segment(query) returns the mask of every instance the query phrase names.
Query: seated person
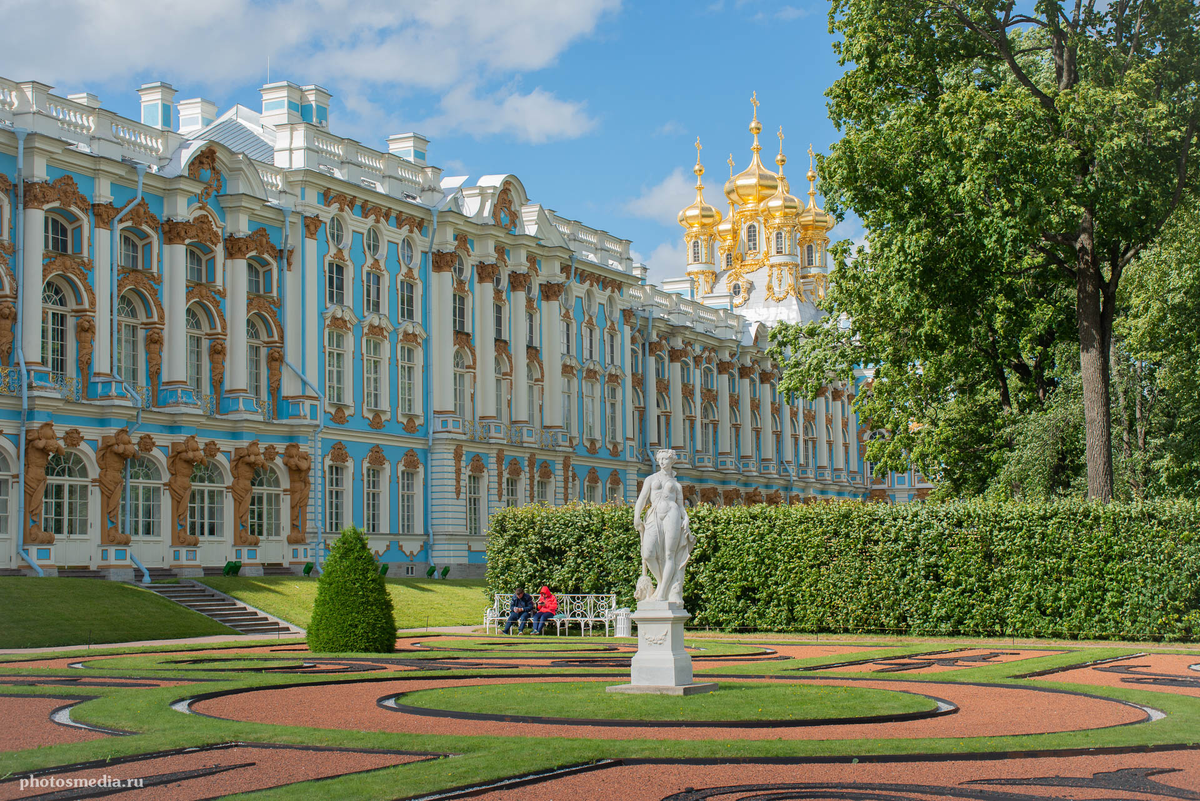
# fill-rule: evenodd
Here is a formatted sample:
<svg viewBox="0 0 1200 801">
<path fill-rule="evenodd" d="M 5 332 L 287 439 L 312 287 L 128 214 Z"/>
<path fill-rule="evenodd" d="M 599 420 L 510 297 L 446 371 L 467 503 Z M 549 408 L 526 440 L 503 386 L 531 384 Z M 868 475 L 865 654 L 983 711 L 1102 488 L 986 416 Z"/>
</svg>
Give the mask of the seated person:
<svg viewBox="0 0 1200 801">
<path fill-rule="evenodd" d="M 535 608 L 533 599 L 525 593 L 523 587 L 518 587 L 510 603 L 510 614 L 503 629 L 504 634 L 509 634 L 510 627 L 516 621 L 519 634 L 529 620 L 530 615 L 534 612 Z"/>
<path fill-rule="evenodd" d="M 548 587 L 544 585 L 539 592 L 538 600 L 536 608 L 536 612 L 533 617 L 533 630 L 535 634 L 542 634 L 546 621 L 551 618 L 556 614 L 558 605 L 557 599 L 551 592 Z"/>
</svg>

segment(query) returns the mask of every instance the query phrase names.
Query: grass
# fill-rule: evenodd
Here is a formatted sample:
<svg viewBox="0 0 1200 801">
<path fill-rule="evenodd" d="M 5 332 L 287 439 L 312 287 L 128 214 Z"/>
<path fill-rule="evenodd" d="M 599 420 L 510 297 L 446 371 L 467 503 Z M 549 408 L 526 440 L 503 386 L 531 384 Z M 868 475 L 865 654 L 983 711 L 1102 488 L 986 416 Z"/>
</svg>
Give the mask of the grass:
<svg viewBox="0 0 1200 801">
<path fill-rule="evenodd" d="M 480 580 L 385 579 L 386 584 L 394 605 L 397 628 L 410 629 L 437 626 L 481 625 L 486 601 L 483 596 L 484 581 Z M 270 576 L 266 577 L 208 577 L 198 580 L 203 584 L 305 629 L 309 626 L 319 580 L 308 577 Z"/>
<path fill-rule="evenodd" d="M 125 583 L 92 579 L 0 577 L 0 606 L 5 620 L 0 629 L 0 648 L 50 647 L 94 643 L 118 643 L 135 641 L 238 634 L 234 630 L 144 589 Z"/>
<path fill-rule="evenodd" d="M 605 686 L 626 683 L 608 681 L 505 685 L 482 685 L 417 691 L 397 697 L 397 703 L 428 708 L 487 714 L 596 719 L 689 721 L 769 719 L 780 720 L 807 720 L 911 713 L 935 710 L 936 702 L 921 695 L 863 688 L 804 685 L 722 683 L 718 691 L 687 697 L 607 693 Z"/>
</svg>

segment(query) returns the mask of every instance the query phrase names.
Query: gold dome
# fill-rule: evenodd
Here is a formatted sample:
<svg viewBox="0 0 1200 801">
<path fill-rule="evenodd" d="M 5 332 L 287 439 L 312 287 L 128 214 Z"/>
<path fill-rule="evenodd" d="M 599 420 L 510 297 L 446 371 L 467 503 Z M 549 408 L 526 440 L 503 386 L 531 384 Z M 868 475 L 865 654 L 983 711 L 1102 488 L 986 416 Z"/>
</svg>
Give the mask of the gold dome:
<svg viewBox="0 0 1200 801">
<path fill-rule="evenodd" d="M 701 180 L 704 170 L 699 158 L 701 146 L 698 138 L 696 143 L 697 153 L 697 161 L 693 171 L 697 178 L 696 190 L 697 196 L 694 202 L 679 212 L 677 219 L 680 225 L 690 229 L 696 229 L 714 226 L 721 222 L 723 215 L 719 210 L 706 203 L 703 198 L 703 185 Z"/>
<path fill-rule="evenodd" d="M 776 192 L 766 201 L 765 208 L 768 214 L 776 218 L 786 218 L 798 215 L 801 209 L 801 202 L 795 197 L 789 194 L 787 181 L 784 176 L 783 169 L 786 162 L 786 157 L 783 153 L 783 142 L 784 136 L 781 126 L 778 135 L 780 142 L 780 151 L 775 161 L 779 169 L 778 177 L 779 181 Z"/>
<path fill-rule="evenodd" d="M 746 169 L 729 179 L 724 186 L 724 192 L 730 203 L 742 206 L 756 206 L 774 194 L 779 185 L 779 177 L 774 173 L 766 169 L 759 156 L 761 149 L 758 139 L 762 127 L 757 118 L 758 101 L 754 95 L 751 101 L 754 107 L 754 116 L 748 130 L 753 134 L 752 156 L 751 163 Z"/>
</svg>

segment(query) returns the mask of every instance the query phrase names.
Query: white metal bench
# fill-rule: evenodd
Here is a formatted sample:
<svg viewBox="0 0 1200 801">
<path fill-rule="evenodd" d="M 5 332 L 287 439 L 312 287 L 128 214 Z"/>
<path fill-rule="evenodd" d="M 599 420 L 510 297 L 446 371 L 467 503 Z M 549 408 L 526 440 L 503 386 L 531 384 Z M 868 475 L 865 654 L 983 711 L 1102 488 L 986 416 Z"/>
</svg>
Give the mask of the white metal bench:
<svg viewBox="0 0 1200 801">
<path fill-rule="evenodd" d="M 605 636 L 609 636 L 609 630 L 614 621 L 617 607 L 616 594 L 561 594 L 556 596 L 558 600 L 558 612 L 546 622 L 556 624 L 556 634 L 561 634 L 565 626 L 568 633 L 572 624 L 579 624 L 581 634 L 590 633 L 595 625 L 602 624 L 605 629 Z M 512 594 L 496 593 L 494 597 L 493 604 L 485 609 L 484 619 L 485 633 L 491 633 L 493 627 L 498 634 L 509 617 Z M 536 606 L 541 594 L 533 592 L 532 597 Z M 531 625 L 533 615 L 528 619 Z"/>
</svg>

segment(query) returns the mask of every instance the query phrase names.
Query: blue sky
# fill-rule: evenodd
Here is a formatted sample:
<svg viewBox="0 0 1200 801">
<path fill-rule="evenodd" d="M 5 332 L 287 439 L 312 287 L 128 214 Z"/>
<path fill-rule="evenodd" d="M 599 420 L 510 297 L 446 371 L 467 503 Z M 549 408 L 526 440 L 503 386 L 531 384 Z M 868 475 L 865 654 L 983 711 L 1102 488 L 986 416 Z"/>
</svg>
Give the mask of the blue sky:
<svg viewBox="0 0 1200 801">
<path fill-rule="evenodd" d="M 782 124 L 793 192 L 803 197 L 808 144 L 823 152 L 838 135 L 827 118 L 824 91 L 842 73 L 831 47 L 826 3 L 725 0 L 721 2 L 621 2 L 617 0 L 281 0 L 275 3 L 228 0 L 0 0 L 0 76 L 51 83 L 58 93 L 94 92 L 106 107 L 137 118 L 137 85 L 163 79 L 180 90 L 176 100 L 203 95 L 224 111 L 236 102 L 258 108 L 269 55 L 272 79 L 321 84 L 332 92 L 331 129 L 383 150 L 387 135 L 415 129 L 430 137 L 429 160 L 452 174 L 514 173 L 521 179 L 535 202 L 629 240 L 657 280 L 682 274 L 681 228 L 673 221 L 678 210 L 692 200 L 694 139 L 702 138 L 707 200 L 721 208 L 730 151 L 739 170 L 749 161 L 750 92 L 758 94 L 764 159 L 769 166 L 777 150 L 776 130 Z M 835 238 L 860 236 L 860 228 L 851 220 L 834 231 Z"/>
</svg>

